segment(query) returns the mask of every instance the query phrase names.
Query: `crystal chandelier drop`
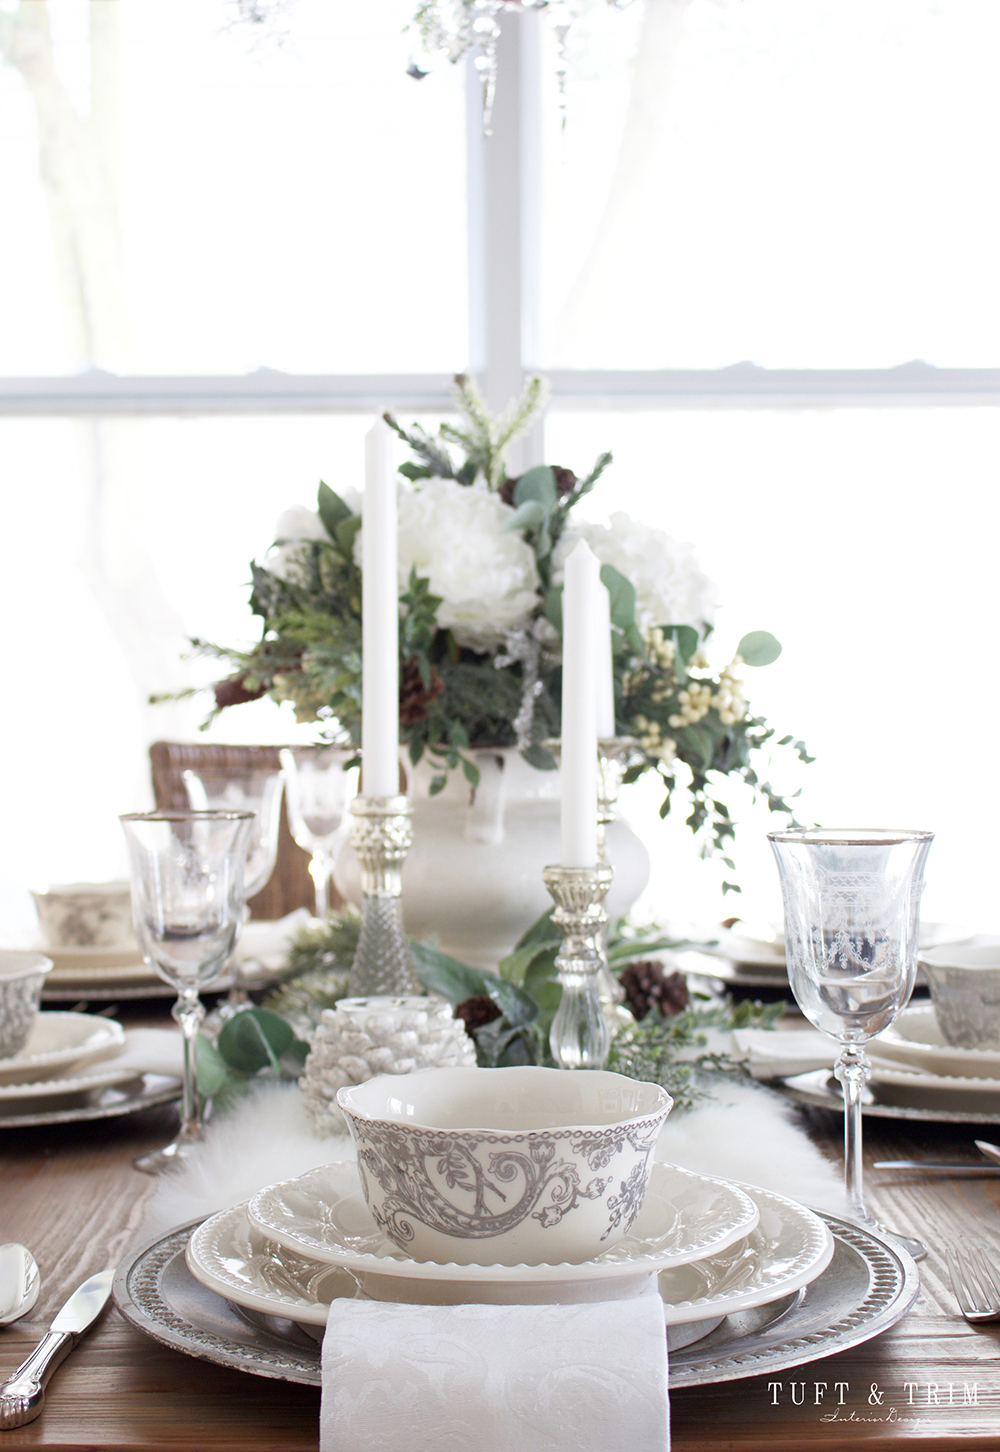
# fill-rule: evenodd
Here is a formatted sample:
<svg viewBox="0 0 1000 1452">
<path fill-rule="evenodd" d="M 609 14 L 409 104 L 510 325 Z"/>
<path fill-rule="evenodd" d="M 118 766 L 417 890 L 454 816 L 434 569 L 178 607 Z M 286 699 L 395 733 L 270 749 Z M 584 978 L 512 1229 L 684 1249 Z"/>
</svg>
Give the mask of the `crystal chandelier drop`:
<svg viewBox="0 0 1000 1452">
<path fill-rule="evenodd" d="M 455 63 L 471 50 L 475 50 L 474 62 L 482 84 L 484 133 L 490 134 L 497 69 L 497 46 L 500 33 L 500 16 L 503 11 L 541 10 L 546 12 L 555 33 L 558 49 L 556 72 L 560 107 L 565 121 L 565 88 L 567 68 L 567 37 L 574 20 L 590 6 L 587 0 L 423 0 L 416 12 L 412 23 L 428 56 Z M 409 68 L 409 74 L 419 79 L 429 73 L 414 61 Z M 614 9 L 624 8 L 631 0 L 606 0 Z"/>
</svg>

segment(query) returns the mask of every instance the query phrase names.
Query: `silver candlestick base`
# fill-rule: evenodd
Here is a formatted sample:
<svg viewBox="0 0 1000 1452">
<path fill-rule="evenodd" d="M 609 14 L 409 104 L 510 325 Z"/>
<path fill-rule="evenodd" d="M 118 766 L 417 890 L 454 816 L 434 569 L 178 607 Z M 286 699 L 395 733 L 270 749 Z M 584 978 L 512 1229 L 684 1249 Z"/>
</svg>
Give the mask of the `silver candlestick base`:
<svg viewBox="0 0 1000 1452">
<path fill-rule="evenodd" d="M 564 939 L 555 962 L 563 992 L 550 1032 L 550 1047 L 558 1067 L 566 1069 L 601 1069 L 606 1061 L 610 1045 L 610 1028 L 599 996 L 598 977 L 602 967 L 606 969 L 606 958 L 600 946 L 600 933 L 606 922 L 603 901 L 614 877 L 610 866 L 602 862 L 593 867 L 549 866 L 543 869 L 543 880 L 556 905 L 551 918 Z"/>
<path fill-rule="evenodd" d="M 361 868 L 362 898 L 360 938 L 350 977 L 351 993 L 355 998 L 380 995 L 403 996 L 419 992 L 402 920 L 401 868 L 413 839 L 412 808 L 406 795 L 383 797 L 358 796 L 352 803 L 352 843 Z"/>
<path fill-rule="evenodd" d="M 615 820 L 617 803 L 627 758 L 637 744 L 635 738 L 628 736 L 598 738 L 597 815 L 597 846 L 598 862 L 608 864 L 606 844 L 606 826 Z M 603 957 L 597 980 L 598 994 L 605 1014 L 612 1029 L 632 1023 L 634 1018 L 624 1006 L 625 994 L 619 982 L 607 965 L 607 916 L 600 931 L 599 944 Z M 541 743 L 559 762 L 561 758 L 561 739 L 549 738 Z"/>
</svg>

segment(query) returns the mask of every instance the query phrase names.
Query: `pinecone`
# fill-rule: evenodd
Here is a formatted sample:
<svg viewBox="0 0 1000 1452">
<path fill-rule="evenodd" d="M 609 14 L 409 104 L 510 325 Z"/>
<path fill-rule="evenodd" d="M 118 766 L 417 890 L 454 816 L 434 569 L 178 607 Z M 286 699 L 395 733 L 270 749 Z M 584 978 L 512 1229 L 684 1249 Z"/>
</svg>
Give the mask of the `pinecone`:
<svg viewBox="0 0 1000 1452">
<path fill-rule="evenodd" d="M 501 1011 L 487 994 L 476 994 L 454 1007 L 454 1015 L 464 1023 L 467 1033 L 471 1036 L 476 1030 L 499 1017 Z"/>
<path fill-rule="evenodd" d="M 642 1021 L 655 1005 L 662 1017 L 671 1016 L 682 1011 L 688 1004 L 688 991 L 685 976 L 678 972 L 666 974 L 661 963 L 654 960 L 633 962 L 621 973 L 619 981 L 625 993 L 627 1006 L 637 1020 Z"/>
<path fill-rule="evenodd" d="M 402 1074 L 429 1067 L 473 1067 L 476 1061 L 474 1044 L 448 1004 L 432 998 L 390 1001 L 390 1007 L 377 1007 L 378 1001 L 355 1001 L 353 1006 L 323 1010 L 299 1083 L 303 1093 L 304 1109 L 318 1137 L 346 1132 L 346 1124 L 335 1098 L 340 1087 L 362 1083 L 381 1073 Z"/>
<path fill-rule="evenodd" d="M 577 482 L 577 477 L 573 471 L 565 467 L 552 465 L 551 469 L 554 479 L 558 496 L 562 497 L 572 492 Z M 513 506 L 513 498 L 515 489 L 520 477 L 512 478 L 506 478 L 498 491 L 500 497 L 508 506 Z"/>
<path fill-rule="evenodd" d="M 445 688 L 443 679 L 437 671 L 432 668 L 429 688 L 425 688 L 420 673 L 417 661 L 411 658 L 404 667 L 400 684 L 399 707 L 400 723 L 405 726 L 412 726 L 427 718 L 427 705 L 441 695 Z"/>
<path fill-rule="evenodd" d="M 266 694 L 266 689 L 263 685 L 249 691 L 243 684 L 246 678 L 246 673 L 215 684 L 213 688 L 215 698 L 216 708 L 220 710 L 232 706 L 258 699 Z"/>
</svg>

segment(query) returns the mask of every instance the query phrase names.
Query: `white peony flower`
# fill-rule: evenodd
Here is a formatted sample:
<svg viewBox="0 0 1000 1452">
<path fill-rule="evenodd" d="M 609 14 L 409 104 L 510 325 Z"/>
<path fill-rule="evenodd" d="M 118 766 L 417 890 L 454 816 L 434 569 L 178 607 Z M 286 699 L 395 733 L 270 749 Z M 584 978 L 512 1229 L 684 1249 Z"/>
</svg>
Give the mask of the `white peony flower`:
<svg viewBox="0 0 1000 1452">
<path fill-rule="evenodd" d="M 302 542 L 313 540 L 329 540 L 328 535 L 317 512 L 300 505 L 283 511 L 276 522 L 274 533 L 275 542 L 265 558 L 264 565 L 269 572 L 286 581 L 291 577 L 299 557 L 299 547 Z"/>
<path fill-rule="evenodd" d="M 561 583 L 563 566 L 566 558 L 579 539 L 584 539 L 602 564 L 611 564 L 632 583 L 636 592 L 636 622 L 642 633 L 656 626 L 689 625 L 698 628 L 715 623 L 716 587 L 699 568 L 691 544 L 676 541 L 663 531 L 632 520 L 624 511 L 611 514 L 608 526 L 590 522 L 579 522 L 565 529 L 554 554 L 554 583 Z"/>
<path fill-rule="evenodd" d="M 476 650 L 489 650 L 503 641 L 503 630 L 523 626 L 539 601 L 539 579 L 534 553 L 518 531 L 501 532 L 513 512 L 498 496 L 476 486 L 466 487 L 451 479 L 434 477 L 409 485 L 401 483 L 398 498 L 398 567 L 401 592 L 407 587 L 412 567 L 429 582 L 432 593 L 443 598 L 437 617 L 442 627 L 451 628 L 460 644 Z M 360 532 L 355 548 L 355 558 L 360 561 Z"/>
</svg>

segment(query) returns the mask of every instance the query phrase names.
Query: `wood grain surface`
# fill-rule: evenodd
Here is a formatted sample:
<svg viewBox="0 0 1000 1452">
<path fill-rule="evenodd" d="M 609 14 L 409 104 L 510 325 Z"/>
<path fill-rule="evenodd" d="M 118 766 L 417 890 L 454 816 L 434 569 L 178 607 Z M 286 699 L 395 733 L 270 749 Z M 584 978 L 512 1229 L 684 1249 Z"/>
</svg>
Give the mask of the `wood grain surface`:
<svg viewBox="0 0 1000 1452">
<path fill-rule="evenodd" d="M 898 1326 L 859 1349 L 772 1376 L 679 1391 L 671 1398 L 674 1452 L 805 1452 L 863 1447 L 869 1452 L 898 1447 L 904 1439 L 929 1452 L 1000 1448 L 1000 1327 L 972 1328 L 958 1316 L 943 1262 L 943 1246 L 973 1229 L 1000 1231 L 1000 1179 L 869 1171 L 869 1196 L 886 1223 L 929 1244 L 918 1305 Z M 318 1447 L 318 1391 L 213 1366 L 161 1347 L 130 1327 L 112 1307 L 53 1378 L 42 1417 L 27 1427 L 0 1433 L 0 1452 L 25 1448 L 92 1449 L 203 1449 L 207 1452 L 311 1452 Z M 0 1241 L 21 1241 L 32 1247 L 43 1272 L 43 1294 L 30 1319 L 0 1330 L 0 1379 L 10 1374 L 33 1346 L 70 1291 L 88 1275 L 118 1261 L 138 1233 L 153 1181 L 132 1168 L 133 1156 L 166 1141 L 175 1123 L 174 1111 L 160 1109 L 126 1119 L 27 1131 L 0 1131 Z M 982 1161 L 971 1143 L 981 1128 L 866 1121 L 866 1159 L 911 1158 Z M 831 1157 L 839 1153 L 840 1124 L 824 1111 L 807 1111 L 807 1125 Z"/>
</svg>

